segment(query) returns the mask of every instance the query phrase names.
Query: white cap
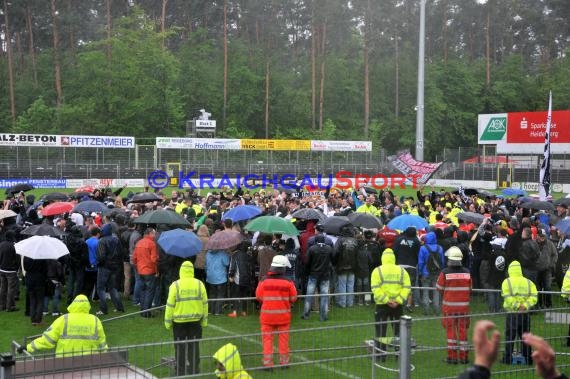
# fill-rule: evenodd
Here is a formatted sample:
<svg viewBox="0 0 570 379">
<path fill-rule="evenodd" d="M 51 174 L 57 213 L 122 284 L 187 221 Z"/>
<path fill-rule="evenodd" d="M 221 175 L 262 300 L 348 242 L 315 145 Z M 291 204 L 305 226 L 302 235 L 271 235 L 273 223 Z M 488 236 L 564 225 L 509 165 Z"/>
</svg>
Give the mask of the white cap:
<svg viewBox="0 0 570 379">
<path fill-rule="evenodd" d="M 454 246 L 447 250 L 445 254 L 449 260 L 454 261 L 462 261 L 463 257 L 463 253 L 462 252 L 458 247 Z"/>
<path fill-rule="evenodd" d="M 288 258 L 282 255 L 278 255 L 274 256 L 272 261 L 271 266 L 276 267 L 286 267 L 291 268 L 291 264 Z"/>
</svg>

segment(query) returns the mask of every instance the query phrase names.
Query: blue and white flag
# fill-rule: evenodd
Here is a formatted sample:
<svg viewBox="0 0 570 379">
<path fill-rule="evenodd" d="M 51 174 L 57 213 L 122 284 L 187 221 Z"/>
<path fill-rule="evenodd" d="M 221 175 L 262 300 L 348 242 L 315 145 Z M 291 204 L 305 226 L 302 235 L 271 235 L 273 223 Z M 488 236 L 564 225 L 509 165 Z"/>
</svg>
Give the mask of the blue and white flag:
<svg viewBox="0 0 570 379">
<path fill-rule="evenodd" d="M 549 102 L 547 118 L 545 138 L 544 153 L 543 161 L 541 167 L 539 181 L 539 190 L 540 200 L 546 201 L 549 194 L 550 188 L 551 180 L 550 149 L 550 135 L 552 112 L 552 94 L 550 91 L 549 98 Z"/>
</svg>

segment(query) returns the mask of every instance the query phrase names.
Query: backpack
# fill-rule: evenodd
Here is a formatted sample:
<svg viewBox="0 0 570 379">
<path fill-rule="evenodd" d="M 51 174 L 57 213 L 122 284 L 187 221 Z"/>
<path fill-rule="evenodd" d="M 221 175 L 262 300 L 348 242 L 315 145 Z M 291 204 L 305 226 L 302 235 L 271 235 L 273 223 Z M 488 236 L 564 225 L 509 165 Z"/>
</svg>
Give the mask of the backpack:
<svg viewBox="0 0 570 379">
<path fill-rule="evenodd" d="M 434 251 L 433 251 L 429 248 L 427 244 L 425 246 L 429 253 L 429 255 L 427 259 L 427 265 L 426 263 L 428 273 L 432 276 L 438 275 L 441 272 L 442 268 L 442 264 L 441 259 L 438 248 Z"/>
</svg>

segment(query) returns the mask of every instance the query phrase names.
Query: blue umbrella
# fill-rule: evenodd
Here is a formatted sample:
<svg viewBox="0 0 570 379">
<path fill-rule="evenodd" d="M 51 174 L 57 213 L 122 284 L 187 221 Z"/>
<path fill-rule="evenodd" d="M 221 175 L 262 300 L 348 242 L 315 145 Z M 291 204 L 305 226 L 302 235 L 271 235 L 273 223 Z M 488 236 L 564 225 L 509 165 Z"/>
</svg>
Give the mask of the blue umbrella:
<svg viewBox="0 0 570 379">
<path fill-rule="evenodd" d="M 167 254 L 183 258 L 188 258 L 197 255 L 202 249 L 202 241 L 192 232 L 183 230 L 179 228 L 161 233 L 157 243 L 165 252 Z"/>
<path fill-rule="evenodd" d="M 405 214 L 395 218 L 388 223 L 388 228 L 393 229 L 400 230 L 404 230 L 411 226 L 417 229 L 423 229 L 429 226 L 427 221 L 421 217 L 416 215 Z"/>
<path fill-rule="evenodd" d="M 256 206 L 248 205 L 240 205 L 230 210 L 224 214 L 222 218 L 223 220 L 228 219 L 232 220 L 234 222 L 248 220 L 252 218 L 261 214 L 262 213 L 261 209 Z"/>
<path fill-rule="evenodd" d="M 566 235 L 569 235 L 570 233 L 570 219 L 564 219 L 555 224 L 555 228 L 559 230 L 562 233 Z"/>
<path fill-rule="evenodd" d="M 108 210 L 109 209 L 104 203 L 97 201 L 91 200 L 87 200 L 89 201 L 84 201 L 79 203 L 73 208 L 73 212 L 82 213 L 89 213 L 89 214 L 93 212 L 100 213 Z"/>
<path fill-rule="evenodd" d="M 525 196 L 527 195 L 526 191 L 522 190 L 523 189 L 510 188 L 506 188 L 501 191 L 503 195 L 508 196 Z"/>
</svg>

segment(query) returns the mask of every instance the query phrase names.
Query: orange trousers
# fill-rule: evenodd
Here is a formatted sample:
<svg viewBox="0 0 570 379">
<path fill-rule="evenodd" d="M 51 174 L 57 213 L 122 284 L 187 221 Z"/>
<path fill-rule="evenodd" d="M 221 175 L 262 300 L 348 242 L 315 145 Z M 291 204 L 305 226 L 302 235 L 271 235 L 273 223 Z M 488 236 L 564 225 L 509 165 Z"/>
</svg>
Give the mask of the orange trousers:
<svg viewBox="0 0 570 379">
<path fill-rule="evenodd" d="M 290 324 L 280 325 L 275 325 L 261 324 L 262 339 L 263 347 L 263 365 L 267 367 L 273 366 L 273 354 L 274 350 L 273 341 L 273 337 L 276 333 L 278 336 L 278 347 L 280 363 L 281 365 L 285 365 L 289 364 L 289 336 Z"/>
<path fill-rule="evenodd" d="M 442 320 L 442 324 L 446 328 L 448 352 L 448 358 L 455 360 L 457 359 L 465 361 L 468 359 L 468 329 L 470 325 L 470 319 L 467 315 L 447 314 Z"/>
</svg>

